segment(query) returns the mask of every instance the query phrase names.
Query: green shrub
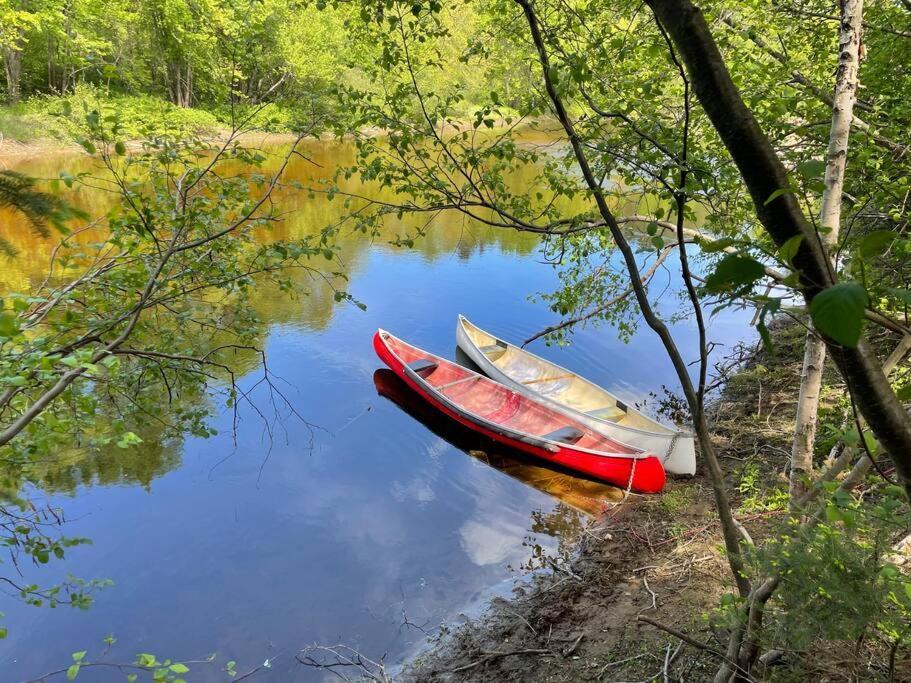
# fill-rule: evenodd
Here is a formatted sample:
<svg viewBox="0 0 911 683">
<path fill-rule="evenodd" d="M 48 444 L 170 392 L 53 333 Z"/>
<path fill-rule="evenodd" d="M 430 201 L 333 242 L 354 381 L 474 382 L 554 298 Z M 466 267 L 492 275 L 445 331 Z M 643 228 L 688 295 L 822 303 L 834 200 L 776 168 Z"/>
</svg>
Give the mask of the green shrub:
<svg viewBox="0 0 911 683">
<path fill-rule="evenodd" d="M 910 513 L 901 487 L 879 485 L 865 497 L 855 497 L 837 490 L 838 484 L 834 483 L 827 488 L 834 492 L 820 523 L 795 535 L 784 534 L 756 551 L 756 558 L 765 570 L 782 572 L 781 586 L 769 612 L 767 634 L 772 646 L 806 649 L 817 639 L 855 644 L 860 637 L 891 643 L 907 643 L 911 618 L 911 580 L 906 570 L 896 566 L 893 544 L 907 533 Z"/>
<path fill-rule="evenodd" d="M 145 138 L 163 135 L 178 137 L 213 134 L 223 127 L 215 114 L 196 109 L 179 107 L 153 96 L 110 95 L 100 88 L 81 83 L 68 96 L 41 96 L 32 98 L 18 106 L 0 109 L 0 134 L 26 142 L 40 137 L 70 140 L 81 135 L 82 123 L 89 112 L 98 111 L 101 116 L 116 118 L 120 123 L 122 134 L 127 138 Z"/>
<path fill-rule="evenodd" d="M 42 138 L 62 138 L 66 137 L 65 127 L 51 117 L 32 111 L 28 103 L 0 107 L 0 134 L 4 139 L 8 139 L 26 142 Z"/>
</svg>

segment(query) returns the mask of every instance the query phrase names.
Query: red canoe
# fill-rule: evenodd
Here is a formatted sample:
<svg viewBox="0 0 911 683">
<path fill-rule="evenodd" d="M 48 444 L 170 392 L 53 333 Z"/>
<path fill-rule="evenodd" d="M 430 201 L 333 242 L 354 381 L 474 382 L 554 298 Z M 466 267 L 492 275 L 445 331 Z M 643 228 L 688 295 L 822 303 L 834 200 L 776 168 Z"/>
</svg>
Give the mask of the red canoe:
<svg viewBox="0 0 911 683">
<path fill-rule="evenodd" d="M 494 440 L 560 466 L 618 486 L 642 493 L 661 492 L 665 482 L 665 472 L 659 459 L 653 455 L 609 438 L 592 430 L 564 413 L 515 392 L 491 379 L 411 345 L 383 330 L 378 330 L 374 337 L 374 347 L 381 360 L 431 405 L 458 422 Z"/>
</svg>

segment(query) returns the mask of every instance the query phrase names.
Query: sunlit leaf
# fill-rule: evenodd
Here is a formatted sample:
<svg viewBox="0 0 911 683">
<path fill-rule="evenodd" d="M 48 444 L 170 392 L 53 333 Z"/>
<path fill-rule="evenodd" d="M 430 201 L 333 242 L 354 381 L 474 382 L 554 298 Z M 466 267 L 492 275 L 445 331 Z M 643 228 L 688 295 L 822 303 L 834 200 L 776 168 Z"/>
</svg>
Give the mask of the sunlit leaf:
<svg viewBox="0 0 911 683">
<path fill-rule="evenodd" d="M 824 290 L 815 297 L 809 307 L 813 325 L 826 336 L 844 346 L 851 348 L 855 347 L 859 340 L 863 324 L 864 312 L 868 302 L 867 293 L 862 286 L 854 282 L 848 282 L 835 285 Z"/>
</svg>

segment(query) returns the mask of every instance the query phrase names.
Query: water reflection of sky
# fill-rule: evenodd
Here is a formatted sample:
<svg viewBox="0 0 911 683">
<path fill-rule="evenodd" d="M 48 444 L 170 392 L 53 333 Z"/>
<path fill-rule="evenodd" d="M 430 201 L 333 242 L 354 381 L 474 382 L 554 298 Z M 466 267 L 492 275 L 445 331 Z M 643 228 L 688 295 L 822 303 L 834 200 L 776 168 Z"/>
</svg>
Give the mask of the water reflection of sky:
<svg viewBox="0 0 911 683">
<path fill-rule="evenodd" d="M 222 434 L 210 439 L 188 439 L 181 449 L 181 464 L 148 486 L 90 486 L 56 499 L 72 521 L 65 532 L 90 537 L 95 545 L 74 549 L 68 562 L 52 564 L 38 575 L 45 584 L 62 575 L 113 578 L 115 586 L 102 592 L 90 611 L 32 609 L 5 598 L 0 601 L 11 634 L 0 646 L 0 680 L 18 680 L 66 665 L 71 652 L 87 648 L 96 657 L 111 632 L 119 639 L 113 657 L 126 661 L 140 651 L 187 659 L 218 651 L 220 661 L 236 659 L 240 671 L 280 653 L 273 674 L 256 680 L 298 680 L 313 675 L 291 664 L 293 651 L 312 642 L 344 642 L 376 656 L 388 651 L 391 662 L 424 637 L 419 631 L 402 625 L 403 607 L 411 622 L 435 624 L 458 611 L 529 559 L 526 536 L 552 549 L 558 539 L 532 531 L 534 513 L 554 511 L 555 498 L 469 456 L 377 394 L 372 375 L 380 364 L 373 354 L 370 335 L 379 325 L 430 351 L 452 356 L 457 313 L 512 340 L 521 340 L 555 320 L 543 305 L 529 302 L 526 295 L 555 285 L 553 270 L 521 251 L 490 248 L 440 252 L 435 257 L 377 247 L 360 252 L 349 288 L 369 308 L 332 307 L 317 326 L 307 312 L 308 299 L 261 301 L 264 310 L 277 310 L 266 345 L 272 371 L 284 380 L 281 386 L 298 411 L 317 426 L 311 451 L 309 429 L 292 419 L 277 428 L 271 446 L 263 437 L 263 424 L 246 410 L 234 445 L 227 413 L 215 421 Z M 643 329 L 629 345 L 616 340 L 611 329 L 584 329 L 570 349 L 535 345 L 535 351 L 632 398 L 677 382 L 655 335 Z M 749 313 L 729 313 L 713 322 L 713 338 L 727 343 Z M 691 321 L 676 325 L 690 342 L 684 346 L 688 358 L 694 358 Z M 193 680 L 221 680 L 214 668 Z"/>
</svg>

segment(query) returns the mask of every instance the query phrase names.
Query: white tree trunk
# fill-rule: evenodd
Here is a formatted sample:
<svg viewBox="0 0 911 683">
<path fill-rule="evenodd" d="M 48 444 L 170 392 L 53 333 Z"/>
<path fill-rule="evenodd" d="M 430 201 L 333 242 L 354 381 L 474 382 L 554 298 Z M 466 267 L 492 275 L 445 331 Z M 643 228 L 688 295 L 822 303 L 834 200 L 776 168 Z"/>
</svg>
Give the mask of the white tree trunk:
<svg viewBox="0 0 911 683">
<path fill-rule="evenodd" d="M 825 185 L 820 212 L 821 238 L 829 250 L 837 243 L 840 223 L 843 187 L 849 137 L 857 89 L 862 33 L 863 0 L 843 0 L 840 25 L 838 66 L 833 101 L 832 118 L 825 170 Z M 807 333 L 791 460 L 790 491 L 792 503 L 806 492 L 806 482 L 813 467 L 813 458 L 822 375 L 826 356 L 826 348 L 823 341 L 811 331 Z"/>
</svg>

